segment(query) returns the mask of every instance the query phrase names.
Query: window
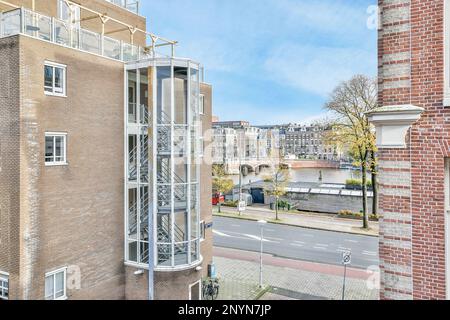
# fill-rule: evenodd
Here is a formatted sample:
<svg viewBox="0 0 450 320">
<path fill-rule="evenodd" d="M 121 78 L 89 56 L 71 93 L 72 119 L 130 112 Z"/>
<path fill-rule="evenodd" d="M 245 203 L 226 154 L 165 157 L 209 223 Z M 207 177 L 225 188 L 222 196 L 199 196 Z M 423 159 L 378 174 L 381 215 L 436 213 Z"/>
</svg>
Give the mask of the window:
<svg viewBox="0 0 450 320">
<path fill-rule="evenodd" d="M 76 5 L 68 5 L 65 0 L 59 0 L 58 3 L 58 19 L 66 22 L 73 27 L 79 28 L 80 26 L 80 7 Z"/>
<path fill-rule="evenodd" d="M 49 95 L 62 96 L 66 96 L 66 66 L 49 62 L 45 62 L 44 71 L 44 86 L 45 94 Z"/>
<path fill-rule="evenodd" d="M 204 241 L 206 238 L 206 228 L 205 221 L 201 221 L 200 224 L 200 241 Z"/>
<path fill-rule="evenodd" d="M 200 107 L 199 105 L 200 109 L 199 112 L 202 116 L 205 112 L 205 96 L 201 94 L 200 97 Z"/>
<path fill-rule="evenodd" d="M 66 158 L 66 133 L 45 133 L 45 164 L 50 166 L 53 165 L 67 165 Z"/>
<path fill-rule="evenodd" d="M 9 296 L 9 275 L 0 271 L 0 300 L 8 300 Z"/>
<path fill-rule="evenodd" d="M 66 267 L 46 274 L 45 277 L 45 300 L 67 300 L 66 291 Z"/>
</svg>

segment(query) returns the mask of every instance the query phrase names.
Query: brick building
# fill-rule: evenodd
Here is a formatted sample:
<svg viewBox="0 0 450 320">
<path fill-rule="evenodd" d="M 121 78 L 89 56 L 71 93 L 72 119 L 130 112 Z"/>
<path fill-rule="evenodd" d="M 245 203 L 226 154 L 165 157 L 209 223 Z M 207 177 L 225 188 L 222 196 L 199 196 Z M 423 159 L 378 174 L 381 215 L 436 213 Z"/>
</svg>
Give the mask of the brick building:
<svg viewBox="0 0 450 320">
<path fill-rule="evenodd" d="M 200 299 L 201 279 L 207 275 L 208 265 L 212 262 L 211 167 L 202 161 L 203 149 L 202 137 L 211 127 L 212 88 L 202 82 L 201 67 L 196 61 L 174 57 L 175 42 L 158 37 L 146 31 L 146 19 L 138 14 L 139 1 L 76 0 L 8 0 L 0 3 L 0 299 L 148 299 L 150 293 L 157 299 Z"/>
<path fill-rule="evenodd" d="M 369 114 L 369 119 L 376 125 L 380 162 L 380 213 L 382 217 L 380 227 L 381 299 L 449 299 L 450 287 L 450 218 L 449 174 L 450 144 L 450 41 L 450 0 L 380 0 L 379 61 L 379 98 L 380 108 Z"/>
</svg>

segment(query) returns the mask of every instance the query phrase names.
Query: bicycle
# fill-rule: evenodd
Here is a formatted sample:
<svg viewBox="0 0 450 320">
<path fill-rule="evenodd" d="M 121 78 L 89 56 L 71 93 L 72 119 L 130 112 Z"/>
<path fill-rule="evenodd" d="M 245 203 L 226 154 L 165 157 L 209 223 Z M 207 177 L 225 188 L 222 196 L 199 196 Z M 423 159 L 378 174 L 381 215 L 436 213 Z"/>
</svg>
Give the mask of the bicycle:
<svg viewBox="0 0 450 320">
<path fill-rule="evenodd" d="M 203 293 L 203 299 L 206 300 L 215 300 L 218 298 L 219 292 L 219 287 L 220 287 L 218 279 L 207 279 L 203 281 L 202 291 Z"/>
</svg>

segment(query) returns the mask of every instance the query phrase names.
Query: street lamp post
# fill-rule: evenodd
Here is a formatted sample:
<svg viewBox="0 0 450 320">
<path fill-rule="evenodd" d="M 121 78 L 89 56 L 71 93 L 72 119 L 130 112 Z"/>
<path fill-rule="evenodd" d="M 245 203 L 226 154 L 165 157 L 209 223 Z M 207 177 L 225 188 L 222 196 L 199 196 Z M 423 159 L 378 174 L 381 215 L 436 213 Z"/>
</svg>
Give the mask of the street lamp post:
<svg viewBox="0 0 450 320">
<path fill-rule="evenodd" d="M 258 223 L 260 226 L 260 266 L 259 281 L 259 285 L 261 289 L 263 286 L 263 243 L 264 229 L 264 225 L 268 224 L 267 223 L 267 221 L 263 220 L 258 221 Z"/>
</svg>

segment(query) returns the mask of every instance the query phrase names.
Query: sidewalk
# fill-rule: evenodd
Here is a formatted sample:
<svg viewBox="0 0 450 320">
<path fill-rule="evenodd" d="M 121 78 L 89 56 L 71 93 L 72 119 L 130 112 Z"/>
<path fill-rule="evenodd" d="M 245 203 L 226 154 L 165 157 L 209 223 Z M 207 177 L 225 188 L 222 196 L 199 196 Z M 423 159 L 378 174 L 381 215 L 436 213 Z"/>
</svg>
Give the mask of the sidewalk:
<svg viewBox="0 0 450 320">
<path fill-rule="evenodd" d="M 255 253 L 221 248 L 214 248 L 214 261 L 216 265 L 220 282 L 220 289 L 219 300 L 251 300 L 255 299 L 268 300 L 342 300 L 343 270 L 342 266 L 334 266 L 308 263 L 264 255 L 263 277 L 264 285 L 270 289 L 265 292 L 258 287 L 259 277 L 259 255 Z M 347 276 L 346 287 L 346 300 L 379 300 L 379 291 L 370 287 L 371 283 L 370 278 L 378 276 L 363 270 L 349 268 Z"/>
<path fill-rule="evenodd" d="M 335 215 L 308 213 L 304 212 L 294 213 L 279 212 L 279 221 L 275 221 L 275 212 L 263 206 L 255 205 L 247 208 L 239 217 L 237 208 L 226 207 L 222 206 L 222 213 L 218 213 L 216 208 L 213 209 L 213 215 L 239 219 L 254 220 L 265 220 L 271 223 L 283 224 L 300 227 L 346 233 L 378 237 L 379 233 L 379 223 L 370 221 L 370 230 L 366 230 L 362 229 L 362 221 L 350 219 L 340 218 Z"/>
</svg>

